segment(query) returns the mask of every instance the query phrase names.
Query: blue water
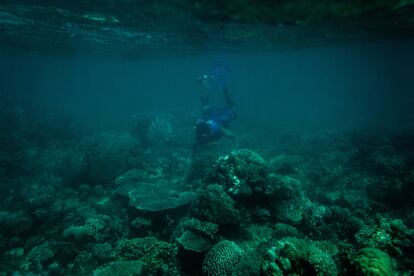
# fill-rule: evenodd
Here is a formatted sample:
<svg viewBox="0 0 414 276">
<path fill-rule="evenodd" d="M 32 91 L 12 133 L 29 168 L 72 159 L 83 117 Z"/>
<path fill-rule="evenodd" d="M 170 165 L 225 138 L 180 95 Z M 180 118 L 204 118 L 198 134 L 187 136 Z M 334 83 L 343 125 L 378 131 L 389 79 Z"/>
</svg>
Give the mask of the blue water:
<svg viewBox="0 0 414 276">
<path fill-rule="evenodd" d="M 229 87 L 241 111 L 239 125 L 266 125 L 272 128 L 313 128 L 328 127 L 341 128 L 364 127 L 403 127 L 412 125 L 411 107 L 413 103 L 411 76 L 414 60 L 411 43 L 390 43 L 374 45 L 354 45 L 346 47 L 326 47 L 265 53 L 220 56 L 230 67 Z M 132 114 L 155 111 L 167 111 L 196 113 L 199 109 L 200 88 L 196 78 L 210 72 L 216 55 L 196 57 L 142 60 L 106 59 L 101 60 L 85 57 L 51 57 L 44 54 L 13 54 L 2 57 L 2 95 L 13 98 L 22 103 L 49 106 L 69 113 L 82 124 L 97 127 L 122 129 L 126 127 Z M 222 100 L 216 89 L 212 89 L 213 96 L 218 103 Z"/>
</svg>

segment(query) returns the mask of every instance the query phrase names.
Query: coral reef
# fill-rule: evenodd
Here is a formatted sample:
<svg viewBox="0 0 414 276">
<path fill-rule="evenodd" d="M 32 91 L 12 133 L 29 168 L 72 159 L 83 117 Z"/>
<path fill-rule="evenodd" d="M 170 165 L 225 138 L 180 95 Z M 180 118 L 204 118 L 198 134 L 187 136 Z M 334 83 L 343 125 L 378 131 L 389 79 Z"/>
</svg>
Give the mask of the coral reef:
<svg viewBox="0 0 414 276">
<path fill-rule="evenodd" d="M 117 261 L 105 265 L 96 269 L 93 273 L 94 276 L 116 276 L 129 275 L 133 276 L 134 275 L 138 276 L 143 274 L 143 270 L 144 264 L 140 261 Z"/>
<path fill-rule="evenodd" d="M 147 143 L 135 133 L 100 133 L 78 137 L 65 122 L 66 129 L 54 125 L 58 119 L 45 116 L 31 120 L 23 109 L 0 109 L 0 206 L 0 275 L 225 275 L 411 275 L 414 269 L 413 163 L 413 135 L 404 133 L 397 135 L 386 133 L 316 133 L 282 134 L 267 143 L 265 137 L 258 143 L 251 137 L 249 148 L 229 152 L 225 145 L 213 145 L 189 161 L 189 148 L 173 141 L 179 131 L 186 132 L 178 126 L 170 127 L 170 117 L 154 118 L 145 130 Z M 5 126 L 1 122 L 12 122 Z"/>
<path fill-rule="evenodd" d="M 381 249 L 397 257 L 401 257 L 405 255 L 405 253 L 409 253 L 409 252 L 414 244 L 414 229 L 408 229 L 407 227 L 401 219 L 396 219 L 392 220 L 385 218 L 381 218 L 377 225 L 363 226 L 355 235 L 355 239 L 359 245 L 364 246 Z"/>
<path fill-rule="evenodd" d="M 154 179 L 142 178 L 140 170 L 132 170 L 118 177 L 115 181 L 118 186 L 116 193 L 122 197 L 126 197 L 129 201 L 130 205 L 134 206 L 137 210 L 151 212 L 159 212 L 176 209 L 189 204 L 193 201 L 196 196 L 195 192 L 188 191 L 177 183 L 173 188 L 167 180 L 163 179 Z"/>
<path fill-rule="evenodd" d="M 244 149 L 242 150 L 238 150 L 228 155 L 222 156 L 218 158 L 209 179 L 209 182 L 215 182 L 224 186 L 229 194 L 236 196 L 248 196 L 253 193 L 266 193 L 267 188 L 266 185 L 266 162 L 261 156 L 250 150 Z"/>
<path fill-rule="evenodd" d="M 88 165 L 88 176 L 95 181 L 108 181 L 113 182 L 117 177 L 123 173 L 135 163 L 135 153 L 139 144 L 130 134 L 115 134 L 103 133 L 89 138 L 85 143 L 85 147 L 86 161 Z"/>
<path fill-rule="evenodd" d="M 135 260 L 139 260 L 143 262 L 150 273 L 157 273 L 173 275 L 176 274 L 177 266 L 176 262 L 177 250 L 174 245 L 157 239 L 152 237 L 146 237 L 144 238 L 140 238 L 121 240 L 117 243 L 116 251 L 116 255 L 122 259 L 131 261 Z"/>
<path fill-rule="evenodd" d="M 234 267 L 239 261 L 243 251 L 238 245 L 231 241 L 223 240 L 213 246 L 207 254 L 203 262 L 203 271 L 205 275 L 215 276 L 222 275 L 227 275 L 231 274 Z"/>
<path fill-rule="evenodd" d="M 197 219 L 193 218 L 188 220 L 184 221 L 183 226 L 184 229 L 189 230 L 213 240 L 216 238 L 218 230 L 218 225 L 214 223 L 206 221 L 201 221 Z"/>
<path fill-rule="evenodd" d="M 313 275 L 338 275 L 337 267 L 333 258 L 338 252 L 338 250 L 335 245 L 328 241 L 314 241 L 288 237 L 277 241 L 276 245 L 270 248 L 267 253 L 267 260 L 262 265 L 262 269 L 265 275 L 282 275 L 286 274 Z"/>
<path fill-rule="evenodd" d="M 226 192 L 223 186 L 216 184 L 210 184 L 203 190 L 198 193 L 198 197 L 192 209 L 195 216 L 208 221 L 219 224 L 237 224 L 240 218 L 240 214 L 235 207 L 235 202 Z"/>
<path fill-rule="evenodd" d="M 207 251 L 212 246 L 211 241 L 191 231 L 185 231 L 177 240 L 179 245 L 183 248 L 183 250 L 191 252 L 200 253 Z"/>
<path fill-rule="evenodd" d="M 373 275 L 377 276 L 394 275 L 394 271 L 392 267 L 392 263 L 390 257 L 384 252 L 378 249 L 374 248 L 367 247 L 360 250 L 356 259 L 355 259 L 357 270 L 360 275 Z"/>
<path fill-rule="evenodd" d="M 137 137 L 142 145 L 147 148 L 158 146 L 171 140 L 174 133 L 172 124 L 170 116 L 151 116 L 153 117 L 140 118 L 136 118 L 135 126 L 132 129 L 131 133 Z"/>
</svg>

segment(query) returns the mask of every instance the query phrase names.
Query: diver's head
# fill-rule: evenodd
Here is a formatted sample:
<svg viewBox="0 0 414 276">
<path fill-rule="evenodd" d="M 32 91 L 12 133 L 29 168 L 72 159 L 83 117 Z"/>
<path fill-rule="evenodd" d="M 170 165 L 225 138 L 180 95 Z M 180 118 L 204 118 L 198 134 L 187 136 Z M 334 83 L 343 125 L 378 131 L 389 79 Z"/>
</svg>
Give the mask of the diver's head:
<svg viewBox="0 0 414 276">
<path fill-rule="evenodd" d="M 211 126 L 208 122 L 203 120 L 199 120 L 196 125 L 195 128 L 195 134 L 197 143 L 202 144 L 208 143 L 211 138 L 211 132 L 212 134 Z"/>
</svg>

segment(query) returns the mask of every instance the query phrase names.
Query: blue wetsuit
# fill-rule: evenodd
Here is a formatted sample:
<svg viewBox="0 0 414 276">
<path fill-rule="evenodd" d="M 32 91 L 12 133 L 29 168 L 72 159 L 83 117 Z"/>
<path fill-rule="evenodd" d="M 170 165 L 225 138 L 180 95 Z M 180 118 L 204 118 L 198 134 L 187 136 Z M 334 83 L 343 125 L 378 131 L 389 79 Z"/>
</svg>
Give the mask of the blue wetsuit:
<svg viewBox="0 0 414 276">
<path fill-rule="evenodd" d="M 199 143 L 206 143 L 218 140 L 223 136 L 222 128 L 228 128 L 235 117 L 235 108 L 233 104 L 228 95 L 227 89 L 223 89 L 224 94 L 226 99 L 227 106 L 222 108 L 210 108 L 208 104 L 208 99 L 203 99 L 204 109 L 201 118 L 197 122 L 196 128 L 197 134 L 197 139 Z"/>
</svg>

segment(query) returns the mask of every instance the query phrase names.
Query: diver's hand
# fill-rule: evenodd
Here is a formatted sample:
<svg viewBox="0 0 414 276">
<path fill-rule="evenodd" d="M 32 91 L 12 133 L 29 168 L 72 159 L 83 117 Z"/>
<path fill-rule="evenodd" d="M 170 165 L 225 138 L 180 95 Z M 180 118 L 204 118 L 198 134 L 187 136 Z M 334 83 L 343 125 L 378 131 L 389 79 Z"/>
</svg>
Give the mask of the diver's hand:
<svg viewBox="0 0 414 276">
<path fill-rule="evenodd" d="M 196 156 L 200 149 L 199 144 L 197 142 L 193 142 L 191 146 L 190 160 L 191 159 L 192 159 Z"/>
</svg>

